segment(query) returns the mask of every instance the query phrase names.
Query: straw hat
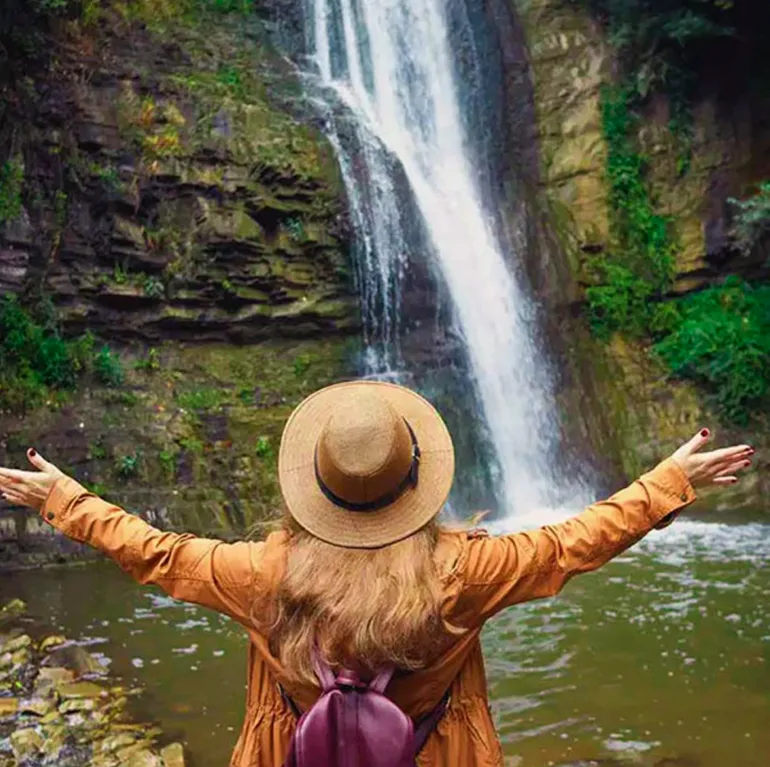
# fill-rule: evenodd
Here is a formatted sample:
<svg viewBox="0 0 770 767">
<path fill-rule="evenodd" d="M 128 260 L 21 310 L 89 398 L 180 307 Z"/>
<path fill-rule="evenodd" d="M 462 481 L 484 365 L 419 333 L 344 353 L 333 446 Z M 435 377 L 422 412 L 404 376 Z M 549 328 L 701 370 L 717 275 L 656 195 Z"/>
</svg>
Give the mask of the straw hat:
<svg viewBox="0 0 770 767">
<path fill-rule="evenodd" d="M 411 390 L 393 384 L 370 381 L 352 381 L 322 389 L 304 400 L 291 415 L 283 433 L 278 465 L 281 490 L 289 512 L 304 529 L 326 542 L 347 548 L 376 548 L 401 540 L 425 526 L 442 509 L 451 488 L 454 472 L 454 451 L 450 435 L 441 417 L 429 402 Z"/>
</svg>

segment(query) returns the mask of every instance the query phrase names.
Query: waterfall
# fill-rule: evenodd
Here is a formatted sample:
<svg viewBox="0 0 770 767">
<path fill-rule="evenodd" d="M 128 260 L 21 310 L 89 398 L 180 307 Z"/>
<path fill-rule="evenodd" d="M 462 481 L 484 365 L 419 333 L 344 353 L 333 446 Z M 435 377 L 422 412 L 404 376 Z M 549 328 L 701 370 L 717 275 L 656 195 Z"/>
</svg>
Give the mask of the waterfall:
<svg viewBox="0 0 770 767">
<path fill-rule="evenodd" d="M 557 503 L 551 465 L 559 436 L 550 378 L 538 347 L 534 306 L 516 274 L 517 253 L 503 253 L 492 218 L 484 206 L 481 179 L 462 118 L 458 77 L 450 43 L 450 25 L 446 0 L 306 0 L 305 20 L 312 96 L 324 113 L 327 133 L 335 147 L 348 194 L 358 247 L 358 279 L 363 309 L 368 373 L 398 379 L 403 369 L 399 340 L 402 318 L 400 289 L 411 258 L 431 258 L 451 296 L 455 320 L 465 345 L 470 374 L 495 459 L 498 501 L 508 513 L 523 512 Z M 417 244 L 406 221 L 418 219 L 423 234 Z"/>
</svg>

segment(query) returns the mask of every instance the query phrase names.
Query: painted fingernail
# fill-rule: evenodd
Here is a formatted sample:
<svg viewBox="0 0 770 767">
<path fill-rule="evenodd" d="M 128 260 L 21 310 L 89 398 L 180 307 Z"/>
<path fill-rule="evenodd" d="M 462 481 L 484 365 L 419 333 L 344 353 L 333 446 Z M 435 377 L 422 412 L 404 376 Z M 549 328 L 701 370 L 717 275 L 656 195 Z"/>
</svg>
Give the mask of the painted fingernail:
<svg viewBox="0 0 770 767">
<path fill-rule="evenodd" d="M 708 437 L 710 432 L 709 431 L 708 429 L 703 429 L 700 433 L 703 438 L 704 438 Z"/>
<path fill-rule="evenodd" d="M 33 449 L 35 448 L 30 448 L 29 451 L 29 455 L 33 457 L 37 455 L 35 450 Z"/>
</svg>

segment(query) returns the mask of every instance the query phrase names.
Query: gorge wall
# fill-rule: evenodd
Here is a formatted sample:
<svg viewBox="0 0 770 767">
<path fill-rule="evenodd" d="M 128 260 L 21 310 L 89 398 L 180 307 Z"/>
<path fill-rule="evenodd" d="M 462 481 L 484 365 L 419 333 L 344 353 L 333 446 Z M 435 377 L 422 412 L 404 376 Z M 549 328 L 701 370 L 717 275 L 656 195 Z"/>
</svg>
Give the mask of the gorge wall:
<svg viewBox="0 0 770 767">
<path fill-rule="evenodd" d="M 513 14 L 522 40 L 521 55 L 511 57 L 531 85 L 532 121 L 519 126 L 538 149 L 539 167 L 517 182 L 538 200 L 533 209 L 542 220 L 537 263 L 528 265 L 535 287 L 545 305 L 562 372 L 560 386 L 567 429 L 595 455 L 604 481 L 636 476 L 701 427 L 710 424 L 720 443 L 737 440 L 768 447 L 766 407 L 754 412 L 748 422 L 737 426 L 717 413 L 705 388 L 673 376 L 652 352 L 651 343 L 614 334 L 608 341 L 593 337 L 585 319 L 586 261 L 610 251 L 612 236 L 607 142 L 602 123 L 601 90 L 618 79 L 622 64 L 604 26 L 582 4 L 565 0 L 513 0 Z M 677 244 L 670 300 L 722 283 L 731 274 L 760 283 L 770 278 L 770 261 L 762 243 L 747 253 L 740 252 L 728 237 L 735 210 L 729 198 L 743 198 L 770 175 L 770 100 L 749 87 L 745 69 L 726 63 L 722 86 L 701 92 L 692 107 L 693 122 L 690 159 L 684 172 L 679 163 L 680 149 L 671 126 L 671 103 L 661 94 L 649 99 L 635 137 L 646 161 L 646 178 L 656 210 L 669 217 Z M 760 468 L 722 498 L 724 508 L 766 509 L 768 482 Z M 522 109 L 509 101 L 508 109 L 521 115 Z M 747 48 L 744 29 L 739 45 Z"/>
<path fill-rule="evenodd" d="M 0 464 L 24 465 L 24 450 L 29 444 L 97 492 L 164 523 L 206 534 L 240 534 L 271 518 L 279 504 L 274 467 L 282 424 L 294 404 L 313 389 L 352 373 L 359 320 L 350 274 L 344 197 L 331 148 L 297 109 L 298 86 L 292 73 L 268 43 L 262 20 L 252 12 L 204 10 L 186 15 L 184 3 L 132 3 L 104 8 L 96 18 L 60 21 L 52 33 L 53 56 L 46 66 L 5 89 L 15 107 L 2 132 L 5 159 L 22 169 L 18 214 L 0 226 L 0 294 L 19 293 L 55 317 L 68 338 L 88 331 L 110 344 L 121 374 L 111 387 L 88 375 L 74 389 L 26 412 L 0 412 Z M 38 521 L 22 512 L 0 509 L 0 559 L 36 562 Z"/>
</svg>

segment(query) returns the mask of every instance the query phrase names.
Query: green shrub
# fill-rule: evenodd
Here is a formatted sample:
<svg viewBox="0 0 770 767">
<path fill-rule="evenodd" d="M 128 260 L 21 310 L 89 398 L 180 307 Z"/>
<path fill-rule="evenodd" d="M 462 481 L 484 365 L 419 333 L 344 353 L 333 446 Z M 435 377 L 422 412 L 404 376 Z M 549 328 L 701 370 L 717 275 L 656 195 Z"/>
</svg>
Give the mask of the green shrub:
<svg viewBox="0 0 770 767">
<path fill-rule="evenodd" d="M 134 368 L 137 370 L 143 370 L 149 372 L 154 372 L 160 370 L 160 357 L 157 349 L 153 347 L 148 350 L 147 356 L 134 362 Z"/>
<path fill-rule="evenodd" d="M 747 255 L 770 230 L 770 181 L 765 181 L 759 185 L 757 192 L 751 197 L 743 201 L 732 198 L 728 201 L 737 209 L 731 232 L 731 236 L 737 248 Z"/>
<path fill-rule="evenodd" d="M 752 286 L 736 278 L 730 278 L 721 286 L 691 295 L 678 302 L 681 319 L 672 332 L 655 346 L 655 351 L 675 375 L 705 384 L 711 392 L 714 403 L 725 417 L 738 423 L 745 423 L 753 411 L 761 407 L 770 393 L 770 286 Z"/>
<path fill-rule="evenodd" d="M 202 388 L 195 390 L 177 394 L 176 399 L 180 407 L 186 410 L 191 411 L 209 410 L 217 408 L 222 404 L 224 397 L 223 393 L 219 390 L 210 388 Z"/>
<path fill-rule="evenodd" d="M 295 241 L 301 241 L 305 235 L 304 225 L 301 219 L 296 217 L 293 217 L 288 219 L 283 223 L 291 239 Z"/>
<path fill-rule="evenodd" d="M 118 354 L 110 350 L 109 345 L 104 345 L 95 356 L 93 363 L 94 371 L 98 380 L 105 385 L 117 387 L 121 385 L 124 381 L 124 372 L 120 358 Z"/>
<path fill-rule="evenodd" d="M 67 389 L 74 385 L 79 365 L 74 346 L 65 340 L 54 330 L 48 329 L 37 323 L 13 295 L 8 295 L 0 301 L 0 392 L 0 407 L 23 410 L 38 404 L 48 395 L 49 389 Z"/>
<path fill-rule="evenodd" d="M 140 456 L 137 451 L 136 453 L 117 457 L 115 463 L 115 470 L 119 478 L 125 480 L 138 475 L 139 471 Z"/>
<path fill-rule="evenodd" d="M 24 165 L 19 157 L 6 161 L 0 168 L 0 225 L 18 219 L 22 211 L 22 200 L 21 195 L 24 182 Z"/>
<path fill-rule="evenodd" d="M 92 460 L 101 460 L 106 458 L 107 453 L 106 449 L 101 441 L 96 441 L 89 444 L 88 454 L 88 458 Z"/>
<path fill-rule="evenodd" d="M 142 281 L 142 286 L 145 296 L 152 298 L 162 298 L 165 294 L 165 285 L 159 278 L 152 276 L 146 275 Z"/>
<path fill-rule="evenodd" d="M 607 26 L 610 41 L 618 50 L 626 66 L 626 72 L 632 76 L 635 89 L 644 97 L 653 89 L 665 88 L 687 68 L 691 58 L 698 52 L 701 44 L 734 34 L 734 3 L 730 0 L 571 0 L 577 4 L 586 6 Z"/>
<path fill-rule="evenodd" d="M 192 453 L 200 454 L 204 452 L 204 444 L 201 440 L 194 438 L 184 438 L 180 440 L 180 445 L 183 449 Z"/>
<path fill-rule="evenodd" d="M 293 363 L 293 371 L 296 377 L 302 377 L 309 369 L 313 363 L 314 360 L 312 355 L 308 353 L 301 354 L 296 357 Z"/>
<path fill-rule="evenodd" d="M 274 455 L 272 446 L 269 437 L 265 436 L 260 436 L 257 440 L 255 448 L 255 452 L 258 457 L 262 459 L 270 459 Z"/>
<path fill-rule="evenodd" d="M 178 451 L 176 450 L 164 449 L 159 452 L 158 457 L 164 472 L 168 477 L 173 477 L 176 472 L 176 464 Z"/>
</svg>

